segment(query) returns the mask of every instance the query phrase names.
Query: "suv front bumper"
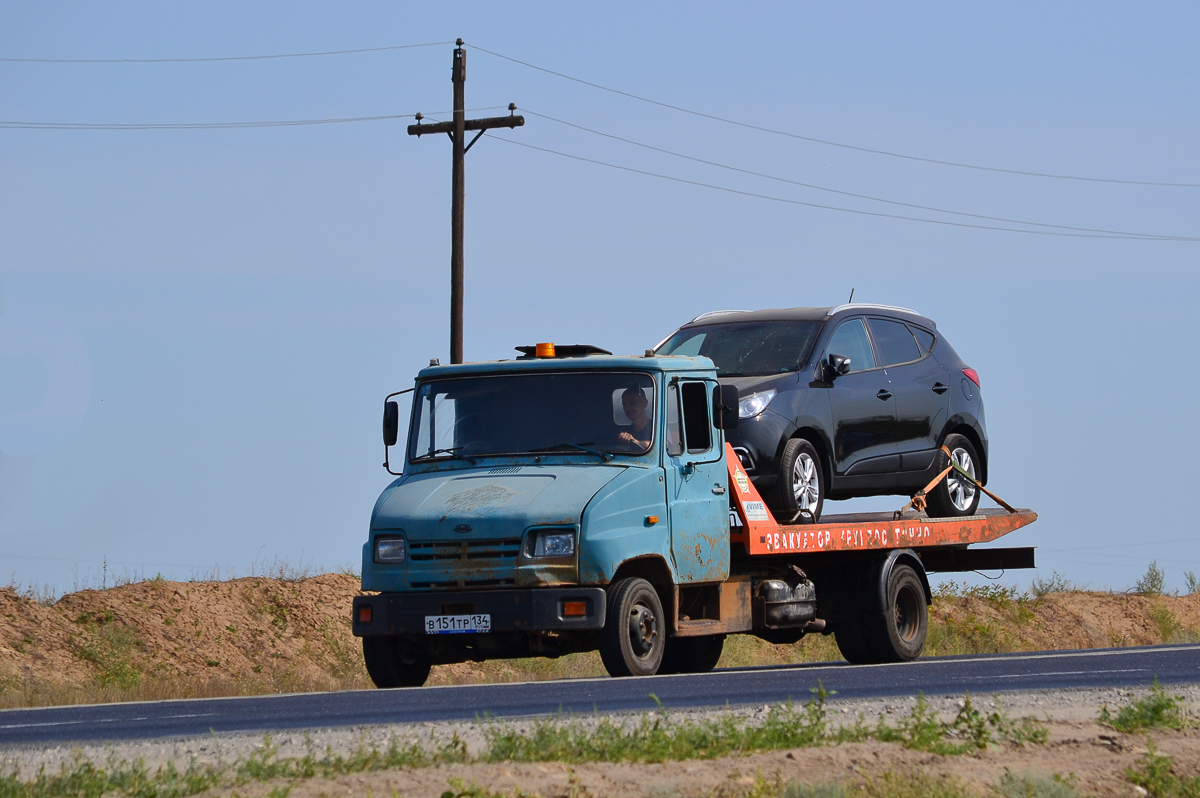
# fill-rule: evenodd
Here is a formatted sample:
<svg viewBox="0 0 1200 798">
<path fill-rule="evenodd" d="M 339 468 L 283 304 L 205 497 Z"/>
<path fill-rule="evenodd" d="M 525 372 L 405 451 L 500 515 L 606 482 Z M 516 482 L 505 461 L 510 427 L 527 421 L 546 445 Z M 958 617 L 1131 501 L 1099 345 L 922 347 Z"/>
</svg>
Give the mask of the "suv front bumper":
<svg viewBox="0 0 1200 798">
<path fill-rule="evenodd" d="M 441 591 L 379 594 L 354 597 L 352 610 L 353 634 L 359 637 L 389 635 L 426 635 L 426 618 L 434 616 L 488 614 L 492 632 L 521 632 L 587 630 L 602 629 L 605 623 L 606 595 L 602 587 L 515 589 L 483 591 Z M 584 602 L 585 615 L 569 616 L 564 613 L 565 602 Z"/>
</svg>

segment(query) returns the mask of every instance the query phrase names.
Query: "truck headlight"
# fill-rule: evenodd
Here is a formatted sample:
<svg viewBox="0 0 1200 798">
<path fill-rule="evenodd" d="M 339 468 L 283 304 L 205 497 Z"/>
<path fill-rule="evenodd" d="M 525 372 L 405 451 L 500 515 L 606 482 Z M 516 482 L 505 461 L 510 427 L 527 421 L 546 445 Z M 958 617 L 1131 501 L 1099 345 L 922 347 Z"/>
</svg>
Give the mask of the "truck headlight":
<svg viewBox="0 0 1200 798">
<path fill-rule="evenodd" d="M 406 558 L 406 540 L 402 537 L 388 536 L 390 537 L 376 537 L 375 542 L 375 551 L 374 558 L 376 562 L 385 563 L 397 563 L 404 562 Z"/>
<path fill-rule="evenodd" d="M 776 395 L 776 389 L 771 389 L 766 391 L 750 394 L 740 399 L 739 404 L 739 418 L 748 418 L 753 417 L 763 412 Z"/>
<path fill-rule="evenodd" d="M 525 553 L 527 557 L 566 557 L 573 556 L 575 552 L 575 535 L 573 530 L 564 530 L 556 529 L 539 531 L 531 534 L 527 539 Z"/>
</svg>

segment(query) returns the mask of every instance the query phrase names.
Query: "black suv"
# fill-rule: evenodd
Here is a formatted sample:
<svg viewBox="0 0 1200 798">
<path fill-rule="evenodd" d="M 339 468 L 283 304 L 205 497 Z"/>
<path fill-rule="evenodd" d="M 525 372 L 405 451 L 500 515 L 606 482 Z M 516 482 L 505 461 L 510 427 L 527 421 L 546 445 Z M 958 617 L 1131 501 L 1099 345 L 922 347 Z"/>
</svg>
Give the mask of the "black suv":
<svg viewBox="0 0 1200 798">
<path fill-rule="evenodd" d="M 987 478 L 987 439 L 978 374 L 963 361 L 929 319 L 911 310 L 880 305 L 850 304 L 832 308 L 804 308 L 706 313 L 681 327 L 657 347 L 656 354 L 699 355 L 713 359 L 721 382 L 738 387 L 740 424 L 728 436 L 748 475 L 781 517 L 819 519 L 824 500 L 888 494 L 910 495 L 921 489 L 948 465 L 947 455 L 984 484 Z M 953 471 L 927 496 L 930 516 L 964 516 L 974 514 L 980 497 L 976 486 Z"/>
</svg>

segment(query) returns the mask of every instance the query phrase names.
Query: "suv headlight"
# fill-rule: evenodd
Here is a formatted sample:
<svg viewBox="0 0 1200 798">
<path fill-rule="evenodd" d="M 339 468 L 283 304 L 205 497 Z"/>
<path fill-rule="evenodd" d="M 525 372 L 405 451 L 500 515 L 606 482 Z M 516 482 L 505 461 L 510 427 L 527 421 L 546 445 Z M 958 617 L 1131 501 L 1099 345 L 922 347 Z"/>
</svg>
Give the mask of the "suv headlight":
<svg viewBox="0 0 1200 798">
<path fill-rule="evenodd" d="M 741 398 L 739 402 L 739 418 L 749 418 L 757 415 L 764 411 L 777 393 L 775 389 L 754 393 Z"/>
<path fill-rule="evenodd" d="M 374 561 L 382 563 L 400 563 L 406 561 L 406 540 L 402 537 L 388 536 L 386 537 L 376 537 L 374 547 Z"/>
<path fill-rule="evenodd" d="M 573 556 L 575 552 L 575 534 L 573 530 L 552 529 L 533 532 L 527 538 L 525 548 L 525 555 L 530 558 L 551 557 L 566 557 Z"/>
</svg>

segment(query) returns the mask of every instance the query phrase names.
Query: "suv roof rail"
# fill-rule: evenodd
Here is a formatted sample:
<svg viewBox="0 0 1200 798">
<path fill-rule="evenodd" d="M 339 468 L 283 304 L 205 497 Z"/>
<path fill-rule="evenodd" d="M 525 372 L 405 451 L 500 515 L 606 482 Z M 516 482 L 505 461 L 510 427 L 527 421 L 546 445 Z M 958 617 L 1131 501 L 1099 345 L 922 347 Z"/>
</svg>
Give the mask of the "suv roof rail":
<svg viewBox="0 0 1200 798">
<path fill-rule="evenodd" d="M 744 310 L 720 310 L 718 311 L 714 311 L 703 313 L 692 319 L 689 323 L 693 323 L 699 320 L 710 317 L 724 315 L 747 312 L 749 312 Z"/>
<path fill-rule="evenodd" d="M 868 303 L 849 303 L 833 307 L 827 311 L 826 316 L 831 316 L 842 311 L 852 309 L 867 309 L 897 311 L 913 314 L 919 316 L 924 316 L 919 312 L 913 309 L 896 306 Z"/>
</svg>

